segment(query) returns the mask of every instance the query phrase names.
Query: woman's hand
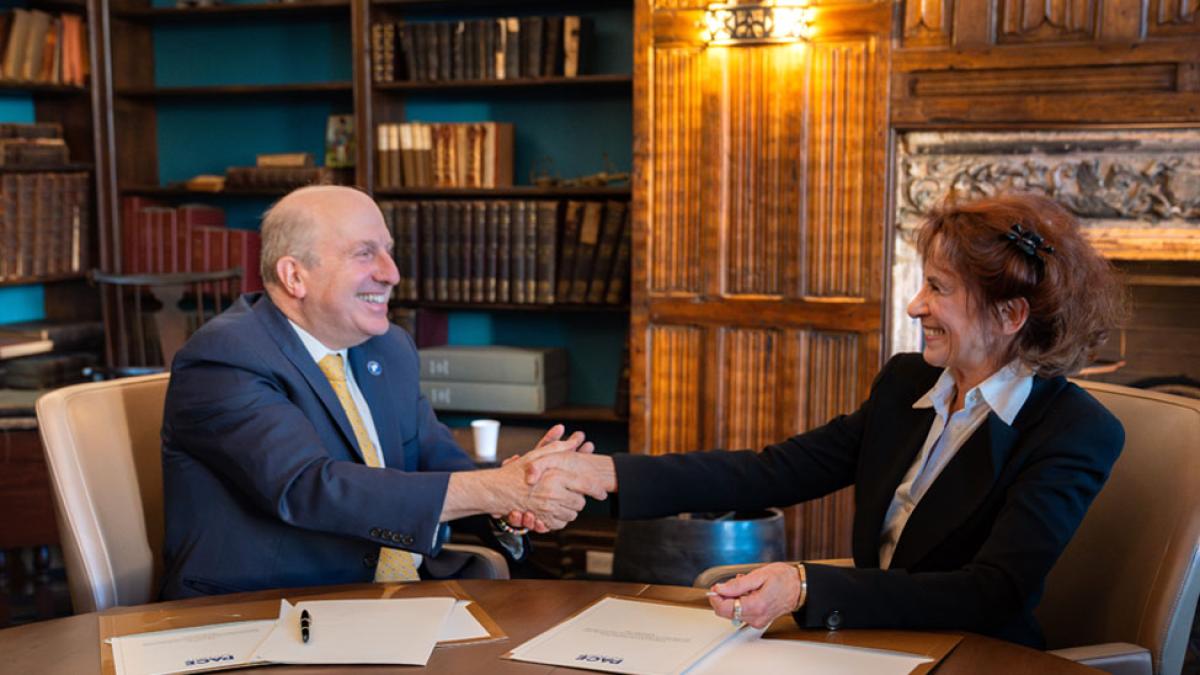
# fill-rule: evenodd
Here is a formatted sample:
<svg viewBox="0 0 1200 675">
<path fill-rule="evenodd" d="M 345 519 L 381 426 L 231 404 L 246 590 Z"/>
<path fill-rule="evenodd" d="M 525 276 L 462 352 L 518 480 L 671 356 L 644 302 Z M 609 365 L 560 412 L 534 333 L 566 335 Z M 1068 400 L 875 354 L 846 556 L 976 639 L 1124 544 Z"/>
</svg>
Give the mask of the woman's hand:
<svg viewBox="0 0 1200 675">
<path fill-rule="evenodd" d="M 718 595 L 709 596 L 709 601 L 718 616 L 734 619 L 735 599 L 741 607 L 740 619 L 755 628 L 764 628 L 778 617 L 790 613 L 795 609 L 800 597 L 801 587 L 798 570 L 795 565 L 783 563 L 771 563 L 723 583 L 714 585 L 711 590 Z"/>
</svg>

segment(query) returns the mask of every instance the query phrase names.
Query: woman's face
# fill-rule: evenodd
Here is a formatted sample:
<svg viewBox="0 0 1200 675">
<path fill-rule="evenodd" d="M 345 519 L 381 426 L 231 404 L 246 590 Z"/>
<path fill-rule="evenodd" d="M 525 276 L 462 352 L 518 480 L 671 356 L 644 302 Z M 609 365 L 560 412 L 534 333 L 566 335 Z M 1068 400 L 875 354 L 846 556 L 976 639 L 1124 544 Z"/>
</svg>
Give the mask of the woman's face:
<svg viewBox="0 0 1200 675">
<path fill-rule="evenodd" d="M 1000 367 L 993 352 L 1002 341 L 999 328 L 989 314 L 975 307 L 965 281 L 934 255 L 924 263 L 924 282 L 920 291 L 910 302 L 907 309 L 908 315 L 921 321 L 924 343 L 923 358 L 931 366 L 948 368 L 960 384 L 968 381 L 972 387 Z"/>
</svg>

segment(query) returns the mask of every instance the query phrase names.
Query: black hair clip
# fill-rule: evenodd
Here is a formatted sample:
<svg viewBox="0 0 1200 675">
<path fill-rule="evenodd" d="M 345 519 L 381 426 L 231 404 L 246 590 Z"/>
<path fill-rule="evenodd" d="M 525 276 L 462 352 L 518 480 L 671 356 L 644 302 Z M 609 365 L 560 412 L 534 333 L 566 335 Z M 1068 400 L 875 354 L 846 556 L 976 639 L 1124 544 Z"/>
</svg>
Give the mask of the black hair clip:
<svg viewBox="0 0 1200 675">
<path fill-rule="evenodd" d="M 1003 237 L 1011 242 L 1026 255 L 1041 261 L 1038 250 L 1049 254 L 1054 253 L 1054 248 L 1045 242 L 1041 236 L 1031 229 L 1024 229 L 1018 222 L 1011 225 L 1011 231 L 1005 233 Z"/>
</svg>

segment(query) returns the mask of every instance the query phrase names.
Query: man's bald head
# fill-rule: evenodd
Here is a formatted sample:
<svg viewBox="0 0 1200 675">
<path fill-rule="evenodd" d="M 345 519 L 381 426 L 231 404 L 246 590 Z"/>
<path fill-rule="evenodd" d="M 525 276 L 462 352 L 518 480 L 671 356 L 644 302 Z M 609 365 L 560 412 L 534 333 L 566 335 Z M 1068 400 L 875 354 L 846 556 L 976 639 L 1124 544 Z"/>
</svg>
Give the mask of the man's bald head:
<svg viewBox="0 0 1200 675">
<path fill-rule="evenodd" d="M 337 210 L 348 203 L 363 202 L 375 206 L 370 197 L 358 189 L 342 186 L 320 185 L 300 188 L 289 193 L 272 205 L 264 215 L 260 229 L 262 244 L 260 260 L 260 272 L 265 285 L 282 283 L 277 274 L 277 262 L 285 256 L 294 257 L 308 267 L 314 267 L 320 263 L 314 251 L 317 237 L 324 227 L 335 227 L 338 221 Z"/>
</svg>

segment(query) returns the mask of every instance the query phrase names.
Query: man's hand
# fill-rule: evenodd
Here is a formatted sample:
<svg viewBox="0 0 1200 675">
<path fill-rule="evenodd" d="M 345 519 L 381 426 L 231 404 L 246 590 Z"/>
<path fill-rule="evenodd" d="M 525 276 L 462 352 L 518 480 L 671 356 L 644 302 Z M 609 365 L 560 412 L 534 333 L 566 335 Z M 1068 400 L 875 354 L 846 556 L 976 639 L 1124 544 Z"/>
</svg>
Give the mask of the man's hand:
<svg viewBox="0 0 1200 675">
<path fill-rule="evenodd" d="M 541 457 L 555 454 L 576 455 L 581 449 L 586 456 L 591 456 L 592 444 L 586 442 L 583 434 L 578 431 L 563 441 L 564 428 L 557 424 L 549 430 L 534 450 L 496 469 L 451 473 L 441 518 L 445 521 L 479 513 L 510 513 L 508 520 L 513 525 L 531 523 L 538 530 L 558 529 L 573 521 L 585 502 L 583 494 L 603 500 L 607 495 L 605 490 L 588 476 L 582 476 L 548 466 L 539 470 L 540 481 L 527 482 L 528 466 Z"/>
<path fill-rule="evenodd" d="M 801 585 L 797 566 L 784 563 L 772 563 L 756 569 L 746 575 L 742 575 L 723 583 L 714 585 L 711 590 L 717 594 L 709 597 L 709 601 L 718 616 L 733 619 L 736 599 L 741 607 L 741 619 L 755 628 L 764 628 L 778 617 L 792 612 L 799 600 Z"/>
<path fill-rule="evenodd" d="M 551 529 L 546 523 L 542 522 L 532 513 L 528 512 L 512 511 L 505 518 L 512 527 L 529 529 L 541 533 L 547 532 Z M 559 423 L 550 428 L 534 447 L 535 451 L 560 440 L 565 431 L 565 427 Z M 594 444 L 586 440 L 578 446 L 576 452 L 590 454 L 594 452 Z M 502 466 L 506 466 L 513 462 L 523 459 L 522 455 L 514 455 L 505 459 Z M 577 431 L 572 435 L 571 440 L 583 437 L 582 433 Z M 524 459 L 540 457 L 532 452 L 524 456 Z M 597 498 L 602 499 L 606 497 L 602 496 Z"/>
</svg>

